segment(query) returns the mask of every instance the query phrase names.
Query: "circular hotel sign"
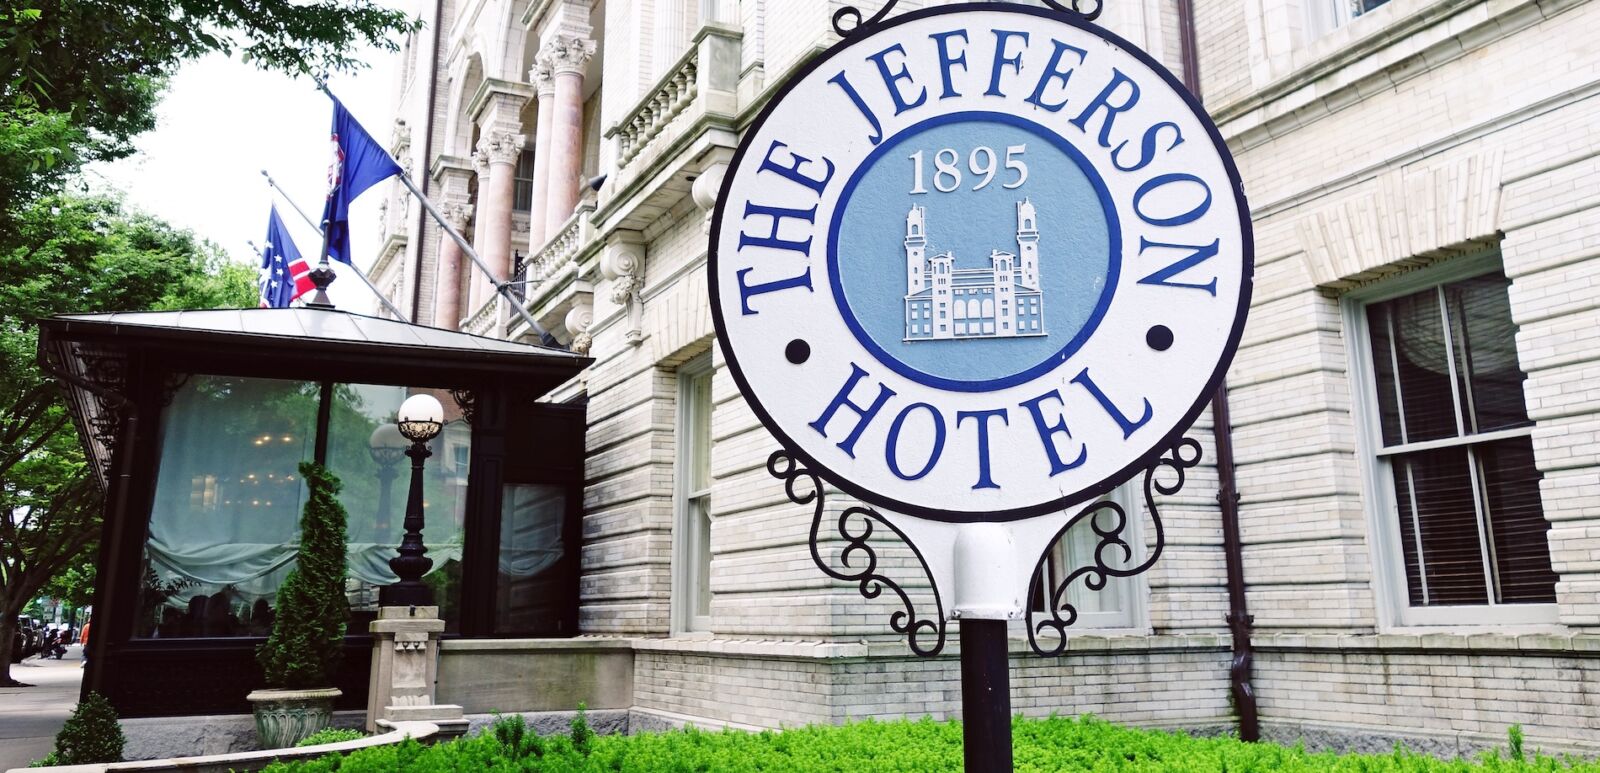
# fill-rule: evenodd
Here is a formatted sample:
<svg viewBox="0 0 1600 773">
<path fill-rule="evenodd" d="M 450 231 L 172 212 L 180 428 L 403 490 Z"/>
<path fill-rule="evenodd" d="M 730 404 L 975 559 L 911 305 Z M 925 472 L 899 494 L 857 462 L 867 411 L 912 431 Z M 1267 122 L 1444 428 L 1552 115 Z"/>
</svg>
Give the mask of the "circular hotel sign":
<svg viewBox="0 0 1600 773">
<path fill-rule="evenodd" d="M 1230 155 L 1213 124 L 1173 76 L 1141 51 L 1097 27 L 1043 9 L 968 5 L 913 12 L 845 41 L 794 75 L 748 129 L 728 172 L 715 210 L 709 258 L 713 312 L 721 345 L 737 383 L 764 423 L 786 445 L 845 491 L 891 511 L 948 521 L 1002 521 L 1057 511 L 1110 490 L 1167 448 L 1189 427 L 1212 395 L 1236 347 L 1249 301 L 1253 257 L 1248 211 Z"/>
</svg>

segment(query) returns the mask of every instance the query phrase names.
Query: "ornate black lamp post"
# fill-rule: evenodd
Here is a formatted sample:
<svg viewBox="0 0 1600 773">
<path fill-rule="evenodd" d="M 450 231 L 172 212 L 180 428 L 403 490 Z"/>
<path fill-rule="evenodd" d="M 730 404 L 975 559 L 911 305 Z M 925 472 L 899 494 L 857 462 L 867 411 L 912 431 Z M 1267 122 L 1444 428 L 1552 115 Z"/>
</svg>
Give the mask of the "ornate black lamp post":
<svg viewBox="0 0 1600 773">
<path fill-rule="evenodd" d="M 388 562 L 400 581 L 380 590 L 379 599 L 380 606 L 432 606 L 432 589 L 420 580 L 432 566 L 432 560 L 427 558 L 421 532 L 424 526 L 423 491 L 423 461 L 431 455 L 426 443 L 439 434 L 443 425 L 443 408 L 437 399 L 428 394 L 417 394 L 407 399 L 399 410 L 396 425 L 400 434 L 412 443 L 404 454 L 412 459 L 412 474 L 406 513 L 403 524 L 405 531 L 396 557 Z"/>
<path fill-rule="evenodd" d="M 370 438 L 369 449 L 371 457 L 378 467 L 376 476 L 380 485 L 377 504 L 375 527 L 380 540 L 389 536 L 391 504 L 391 487 L 398 473 L 396 465 L 404 457 L 409 444 L 396 425 L 385 423 L 375 429 Z"/>
</svg>

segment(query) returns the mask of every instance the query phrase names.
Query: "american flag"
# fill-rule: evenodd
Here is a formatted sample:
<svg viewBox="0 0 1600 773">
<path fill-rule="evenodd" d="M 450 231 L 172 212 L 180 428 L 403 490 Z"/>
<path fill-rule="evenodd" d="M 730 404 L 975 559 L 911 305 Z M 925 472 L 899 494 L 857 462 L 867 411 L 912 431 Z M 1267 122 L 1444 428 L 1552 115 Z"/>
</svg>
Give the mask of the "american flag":
<svg viewBox="0 0 1600 773">
<path fill-rule="evenodd" d="M 260 304 L 261 308 L 286 308 L 294 300 L 315 288 L 309 276 L 312 268 L 301 256 L 283 224 L 274 205 L 270 213 L 268 230 L 261 253 Z"/>
</svg>

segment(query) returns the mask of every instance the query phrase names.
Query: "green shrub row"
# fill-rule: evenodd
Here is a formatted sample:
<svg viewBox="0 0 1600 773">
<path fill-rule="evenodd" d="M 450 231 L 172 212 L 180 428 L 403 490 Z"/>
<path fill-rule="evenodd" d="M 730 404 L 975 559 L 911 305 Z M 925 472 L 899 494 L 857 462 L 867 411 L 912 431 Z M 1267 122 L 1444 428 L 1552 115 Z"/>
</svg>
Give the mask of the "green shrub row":
<svg viewBox="0 0 1600 773">
<path fill-rule="evenodd" d="M 787 773 L 882 771 L 961 771 L 961 726 L 954 722 L 917 721 L 863 722 L 840 727 L 820 726 L 757 733 L 687 730 L 630 736 L 596 736 L 580 714 L 569 736 L 539 737 L 517 716 L 503 718 L 481 735 L 431 747 L 412 742 L 268 768 L 269 773 L 387 773 L 391 771 L 434 773 L 461 771 L 565 773 L 605 771 L 649 773 L 683 771 L 783 771 Z M 1402 750 L 1384 755 L 1313 753 L 1269 743 L 1247 744 L 1231 738 L 1196 738 L 1183 734 L 1123 728 L 1092 717 L 1051 719 L 1017 719 L 1014 724 L 1015 760 L 1017 771 L 1063 772 L 1088 771 L 1207 773 L 1529 773 L 1536 771 L 1600 772 L 1600 764 L 1522 753 L 1520 733 L 1513 731 L 1509 749 L 1470 760 L 1446 761 Z"/>
<path fill-rule="evenodd" d="M 367 734 L 359 730 L 344 728 L 335 728 L 331 727 L 316 732 L 295 744 L 296 747 L 304 747 L 357 740 L 367 737 Z"/>
</svg>

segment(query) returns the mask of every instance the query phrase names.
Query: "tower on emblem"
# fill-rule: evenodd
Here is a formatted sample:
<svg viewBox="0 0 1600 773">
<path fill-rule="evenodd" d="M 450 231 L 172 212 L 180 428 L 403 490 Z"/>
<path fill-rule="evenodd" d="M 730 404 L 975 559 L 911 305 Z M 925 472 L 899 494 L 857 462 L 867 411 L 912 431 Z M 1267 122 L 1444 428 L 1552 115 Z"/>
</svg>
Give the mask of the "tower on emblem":
<svg viewBox="0 0 1600 773">
<path fill-rule="evenodd" d="M 924 206 L 912 206 L 906 218 L 905 252 L 907 273 L 907 291 L 904 300 L 906 342 L 954 339 L 997 338 L 1045 335 L 1039 271 L 1037 213 L 1029 198 L 1016 204 L 1016 253 L 992 249 L 988 267 L 956 269 L 953 252 L 927 257 L 927 218 Z"/>
</svg>

